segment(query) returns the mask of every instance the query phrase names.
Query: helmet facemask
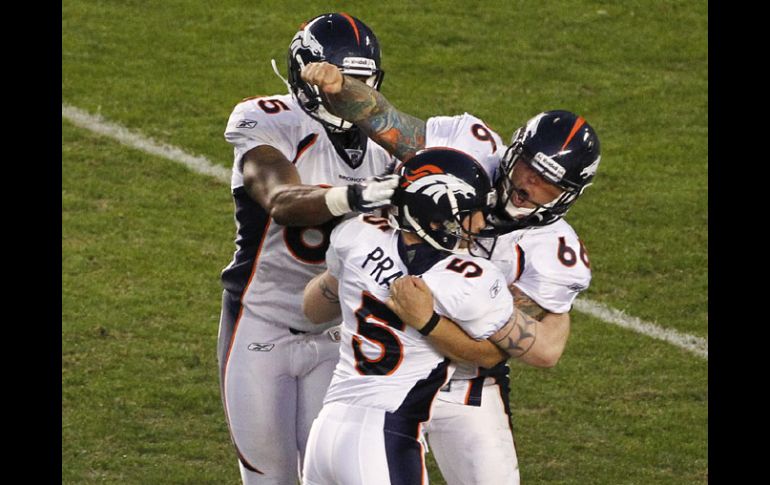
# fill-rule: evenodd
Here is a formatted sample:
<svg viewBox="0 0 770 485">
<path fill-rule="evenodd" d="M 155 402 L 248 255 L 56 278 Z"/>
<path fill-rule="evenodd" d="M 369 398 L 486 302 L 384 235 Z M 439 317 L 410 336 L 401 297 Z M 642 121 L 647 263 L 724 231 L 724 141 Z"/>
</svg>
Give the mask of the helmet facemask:
<svg viewBox="0 0 770 485">
<path fill-rule="evenodd" d="M 599 140 L 593 128 L 580 116 L 565 110 L 553 110 L 537 114 L 514 132 L 511 142 L 502 159 L 495 183 L 500 198 L 489 221 L 500 231 L 507 232 L 533 226 L 540 226 L 552 223 L 563 217 L 587 187 L 591 184 L 601 160 Z M 510 197 L 517 191 L 513 177 L 514 167 L 522 162 L 544 180 L 563 191 L 548 203 L 538 204 L 532 209 L 516 207 Z M 518 190 L 518 197 L 534 202 Z"/>
<path fill-rule="evenodd" d="M 521 144 L 514 142 L 506 151 L 501 162 L 499 175 L 496 185 L 498 196 L 496 211 L 498 218 L 502 213 L 507 218 L 519 223 L 520 227 L 538 226 L 552 223 L 565 215 L 580 193 L 577 189 L 565 184 L 554 183 L 553 178 L 543 166 L 525 153 Z M 518 191 L 511 180 L 516 163 L 525 163 L 547 181 L 560 188 L 563 191 L 548 203 L 539 204 L 525 197 L 520 196 L 536 206 L 529 208 L 517 207 L 512 201 L 513 193 Z"/>
</svg>

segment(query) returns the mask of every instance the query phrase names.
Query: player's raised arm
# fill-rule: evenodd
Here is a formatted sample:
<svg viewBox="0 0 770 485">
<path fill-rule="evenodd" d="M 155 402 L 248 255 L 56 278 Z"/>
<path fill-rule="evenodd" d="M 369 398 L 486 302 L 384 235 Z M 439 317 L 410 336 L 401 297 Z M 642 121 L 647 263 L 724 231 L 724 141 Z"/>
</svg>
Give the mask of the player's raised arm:
<svg viewBox="0 0 770 485">
<path fill-rule="evenodd" d="M 437 314 L 433 310 L 433 302 L 430 290 L 421 278 L 408 276 L 396 279 L 391 285 L 391 299 L 386 300 L 386 305 L 392 310 L 406 323 L 424 334 L 439 352 L 456 362 L 473 364 L 483 367 L 490 368 L 507 358 L 507 354 L 488 340 L 477 340 L 473 339 L 453 321 Z M 408 297 L 399 297 L 403 292 L 407 293 Z M 424 304 L 413 304 L 418 301 Z M 407 287 L 412 291 L 404 291 Z"/>
<path fill-rule="evenodd" d="M 307 82 L 318 86 L 323 96 L 325 105 L 334 114 L 357 125 L 373 140 L 402 161 L 408 160 L 418 151 L 425 147 L 426 125 L 425 121 L 399 111 L 380 93 L 366 84 L 348 75 L 343 75 L 337 67 L 325 62 L 309 63 L 302 69 L 301 76 Z"/>
</svg>

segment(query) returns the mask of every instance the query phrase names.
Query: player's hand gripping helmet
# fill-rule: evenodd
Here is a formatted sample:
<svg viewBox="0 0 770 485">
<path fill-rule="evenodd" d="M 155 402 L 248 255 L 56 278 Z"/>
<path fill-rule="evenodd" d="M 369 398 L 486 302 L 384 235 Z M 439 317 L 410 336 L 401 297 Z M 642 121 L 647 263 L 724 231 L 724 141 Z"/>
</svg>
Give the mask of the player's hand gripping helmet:
<svg viewBox="0 0 770 485">
<path fill-rule="evenodd" d="M 564 216 L 575 201 L 592 182 L 601 159 L 599 139 L 592 127 L 581 117 L 568 111 L 558 110 L 540 113 L 514 132 L 510 145 L 502 159 L 496 185 L 498 196 L 497 205 L 490 220 L 500 233 L 532 226 L 540 226 L 552 223 Z M 510 179 L 516 163 L 525 163 L 545 179 L 563 190 L 562 194 L 548 204 L 540 205 L 530 210 L 515 207 L 510 199 L 515 188 Z"/>
<path fill-rule="evenodd" d="M 464 228 L 462 224 L 464 218 L 479 210 L 486 217 L 495 203 L 496 194 L 484 169 L 470 155 L 448 148 L 430 148 L 419 152 L 396 170 L 401 178 L 392 198 L 391 222 L 401 229 L 415 233 L 436 249 L 456 253 L 466 253 L 487 258 L 491 256 L 496 240 L 496 234 L 483 237 Z M 467 249 L 461 247 L 463 241 L 467 242 Z"/>
<path fill-rule="evenodd" d="M 317 86 L 311 85 L 301 79 L 301 70 L 307 63 L 325 61 L 339 67 L 343 74 L 364 77 L 367 84 L 378 91 L 385 73 L 380 67 L 380 50 L 378 41 L 371 29 L 358 19 L 345 13 L 331 13 L 318 16 L 303 24 L 292 40 L 288 52 L 288 82 L 291 92 L 305 112 L 334 132 L 345 131 L 351 128 L 352 124 L 329 113 L 324 106 Z"/>
</svg>

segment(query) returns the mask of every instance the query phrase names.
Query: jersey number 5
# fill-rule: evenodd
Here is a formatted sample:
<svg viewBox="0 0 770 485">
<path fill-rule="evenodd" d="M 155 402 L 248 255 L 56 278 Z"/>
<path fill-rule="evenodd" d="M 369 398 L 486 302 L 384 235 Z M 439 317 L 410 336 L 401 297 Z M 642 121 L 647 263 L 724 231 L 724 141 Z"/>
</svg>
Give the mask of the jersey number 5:
<svg viewBox="0 0 770 485">
<path fill-rule="evenodd" d="M 467 278 L 479 277 L 483 274 L 483 270 L 480 266 L 475 263 L 471 261 L 463 260 L 458 258 L 454 258 L 446 268 L 461 274 Z"/>
<path fill-rule="evenodd" d="M 364 292 L 361 305 L 355 312 L 357 323 L 357 334 L 352 337 L 352 345 L 356 363 L 356 368 L 359 373 L 365 375 L 391 375 L 400 365 L 403 359 L 403 346 L 399 338 L 392 328 L 404 331 L 404 323 L 384 303 L 368 293 Z M 373 359 L 366 356 L 362 349 L 364 344 L 358 335 L 362 336 L 371 343 L 379 347 L 379 355 Z"/>
</svg>

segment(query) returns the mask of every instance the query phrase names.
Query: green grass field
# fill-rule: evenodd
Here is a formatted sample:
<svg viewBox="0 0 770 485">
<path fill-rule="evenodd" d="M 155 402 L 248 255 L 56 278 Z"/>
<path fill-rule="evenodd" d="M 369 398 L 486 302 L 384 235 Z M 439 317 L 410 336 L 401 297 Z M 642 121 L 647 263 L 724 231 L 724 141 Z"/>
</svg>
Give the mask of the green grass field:
<svg viewBox="0 0 770 485">
<path fill-rule="evenodd" d="M 603 158 L 595 183 L 567 216 L 589 248 L 594 278 L 585 296 L 658 325 L 707 338 L 708 22 L 706 2 L 664 1 L 433 2 L 417 6 L 408 2 L 226 1 L 66 1 L 62 5 L 62 101 L 229 168 L 233 152 L 222 136 L 229 111 L 242 97 L 286 91 L 268 64 L 274 57 L 284 73 L 286 47 L 300 22 L 322 12 L 343 10 L 364 20 L 379 35 L 386 74 L 383 91 L 395 105 L 416 116 L 470 112 L 486 120 L 507 139 L 515 127 L 541 110 L 564 108 L 584 115 L 601 135 Z M 62 120 L 62 483 L 203 484 L 240 482 L 219 398 L 215 353 L 220 297 L 219 273 L 234 252 L 232 206 L 228 186 L 171 161 L 137 151 Z M 708 482 L 708 361 L 671 345 L 574 312 L 572 336 L 560 364 L 546 371 L 513 364 L 511 402 L 523 484 L 687 484 Z M 431 462 L 431 483 L 444 483 Z"/>
</svg>

